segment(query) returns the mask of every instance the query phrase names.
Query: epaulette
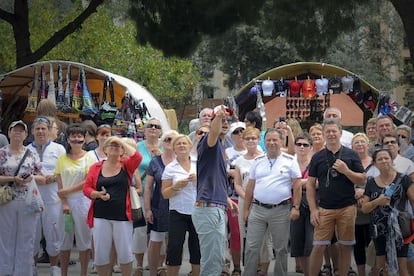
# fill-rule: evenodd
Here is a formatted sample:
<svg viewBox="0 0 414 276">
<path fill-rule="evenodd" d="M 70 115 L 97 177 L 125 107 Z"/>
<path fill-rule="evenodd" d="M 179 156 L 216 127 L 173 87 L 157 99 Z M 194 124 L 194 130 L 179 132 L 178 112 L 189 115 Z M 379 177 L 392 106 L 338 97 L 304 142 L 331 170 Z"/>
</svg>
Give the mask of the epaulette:
<svg viewBox="0 0 414 276">
<path fill-rule="evenodd" d="M 257 157 L 253 160 L 259 160 L 266 157 L 264 156 L 266 155 L 262 155 Z"/>
<path fill-rule="evenodd" d="M 293 160 L 294 158 L 295 157 L 287 153 L 283 152 L 282 151 L 281 155 L 286 158 L 290 160 Z"/>
</svg>

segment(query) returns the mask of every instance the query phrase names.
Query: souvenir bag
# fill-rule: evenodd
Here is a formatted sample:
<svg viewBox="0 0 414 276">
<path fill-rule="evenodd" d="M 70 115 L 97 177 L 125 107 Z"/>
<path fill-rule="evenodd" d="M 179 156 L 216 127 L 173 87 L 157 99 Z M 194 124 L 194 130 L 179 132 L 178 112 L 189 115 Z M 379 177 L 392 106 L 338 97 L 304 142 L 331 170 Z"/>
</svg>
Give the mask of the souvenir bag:
<svg viewBox="0 0 414 276">
<path fill-rule="evenodd" d="M 106 75 L 104 83 L 103 92 L 102 104 L 101 104 L 99 112 L 100 118 L 103 122 L 110 124 L 112 124 L 114 120 L 116 114 L 118 110 L 116 104 L 115 105 L 114 93 L 114 89 L 112 79 Z M 106 102 L 106 97 L 107 91 L 109 88 L 110 98 L 110 102 Z"/>
<path fill-rule="evenodd" d="M 26 111 L 31 112 L 35 112 L 37 108 L 38 98 L 38 70 L 36 66 L 34 69 L 34 71 L 33 82 L 31 90 L 29 93 L 27 106 L 25 110 Z"/>
<path fill-rule="evenodd" d="M 83 99 L 82 106 L 83 106 L 82 111 L 83 113 L 92 114 L 97 114 L 98 112 L 94 105 L 91 92 L 90 92 L 88 87 L 86 77 L 85 68 L 83 65 L 80 70 L 81 74 L 82 84 L 82 101 Z"/>
<path fill-rule="evenodd" d="M 27 187 L 28 189 L 25 202 L 26 204 L 26 211 L 29 213 L 38 213 L 43 211 L 44 209 L 44 203 L 41 196 L 34 178 L 34 176 L 31 181 L 27 183 Z"/>
<path fill-rule="evenodd" d="M 0 187 L 0 205 L 6 204 L 7 203 L 11 201 L 13 197 L 13 191 L 11 187 L 12 183 L 9 183 Z M 22 164 L 26 158 L 28 153 L 27 149 L 19 164 L 18 165 L 15 173 L 14 176 L 17 176 L 18 173 Z"/>
</svg>

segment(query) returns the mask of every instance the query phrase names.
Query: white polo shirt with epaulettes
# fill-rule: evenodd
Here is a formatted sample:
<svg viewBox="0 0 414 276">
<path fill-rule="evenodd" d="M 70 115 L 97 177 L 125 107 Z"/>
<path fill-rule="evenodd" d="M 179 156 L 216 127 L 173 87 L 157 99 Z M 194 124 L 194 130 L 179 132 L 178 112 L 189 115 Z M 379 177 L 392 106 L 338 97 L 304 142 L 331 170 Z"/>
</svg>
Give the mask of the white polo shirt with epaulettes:
<svg viewBox="0 0 414 276">
<path fill-rule="evenodd" d="M 265 204 L 278 204 L 285 200 L 290 199 L 292 195 L 292 179 L 302 178 L 300 168 L 296 160 L 292 155 L 283 152 L 275 159 L 268 158 L 267 154 L 256 158 L 251 169 L 249 178 L 255 180 L 255 185 L 253 193 L 253 198 Z"/>
</svg>

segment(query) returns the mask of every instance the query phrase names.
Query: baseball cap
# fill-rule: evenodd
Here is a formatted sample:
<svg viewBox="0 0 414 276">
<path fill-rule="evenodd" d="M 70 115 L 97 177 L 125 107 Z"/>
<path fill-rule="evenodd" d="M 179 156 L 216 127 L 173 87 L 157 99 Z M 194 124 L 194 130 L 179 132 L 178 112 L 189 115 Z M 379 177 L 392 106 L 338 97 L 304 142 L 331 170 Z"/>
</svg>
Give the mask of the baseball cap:
<svg viewBox="0 0 414 276">
<path fill-rule="evenodd" d="M 234 132 L 236 129 L 241 128 L 246 129 L 246 126 L 244 122 L 235 122 L 230 125 L 230 130 L 229 132 L 230 134 Z"/>
<path fill-rule="evenodd" d="M 16 121 L 12 122 L 9 126 L 9 130 L 10 130 L 18 125 L 19 125 L 23 126 L 25 131 L 27 132 L 28 130 L 27 125 L 21 120 Z"/>
<path fill-rule="evenodd" d="M 214 118 L 216 113 L 223 108 L 226 109 L 224 110 L 230 114 L 227 116 L 233 116 L 233 110 L 230 108 L 224 105 L 219 105 L 215 107 L 214 108 L 212 114 L 212 118 Z"/>
</svg>

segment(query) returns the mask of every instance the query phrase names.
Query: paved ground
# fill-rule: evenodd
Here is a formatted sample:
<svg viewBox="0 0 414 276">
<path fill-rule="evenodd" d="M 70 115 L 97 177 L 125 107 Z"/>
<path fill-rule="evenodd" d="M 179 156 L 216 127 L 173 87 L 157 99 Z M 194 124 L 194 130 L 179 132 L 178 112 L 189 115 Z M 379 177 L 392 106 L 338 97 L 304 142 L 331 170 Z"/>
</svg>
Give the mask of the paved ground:
<svg viewBox="0 0 414 276">
<path fill-rule="evenodd" d="M 180 275 L 186 276 L 191 269 L 190 265 L 188 261 L 188 253 L 186 252 L 185 251 L 184 256 L 183 264 L 180 270 Z M 47 264 L 38 264 L 38 275 L 41 276 L 46 276 L 50 275 L 49 272 L 49 265 Z M 297 275 L 304 275 L 293 272 L 295 271 L 295 263 L 293 258 L 289 258 L 288 263 L 288 271 L 289 271 L 288 275 L 292 276 Z M 69 267 L 69 275 L 79 275 L 80 271 L 80 265 L 78 261 L 77 264 Z M 72 253 L 72 260 L 77 260 L 78 256 L 78 253 L 75 249 Z M 269 269 L 269 275 L 273 275 L 273 265 L 274 261 L 273 261 Z M 149 275 L 149 271 L 145 271 L 143 275 Z M 115 273 L 112 275 L 122 275 L 120 274 L 115 274 Z M 93 275 L 97 275 L 95 274 L 90 274 Z"/>
</svg>

